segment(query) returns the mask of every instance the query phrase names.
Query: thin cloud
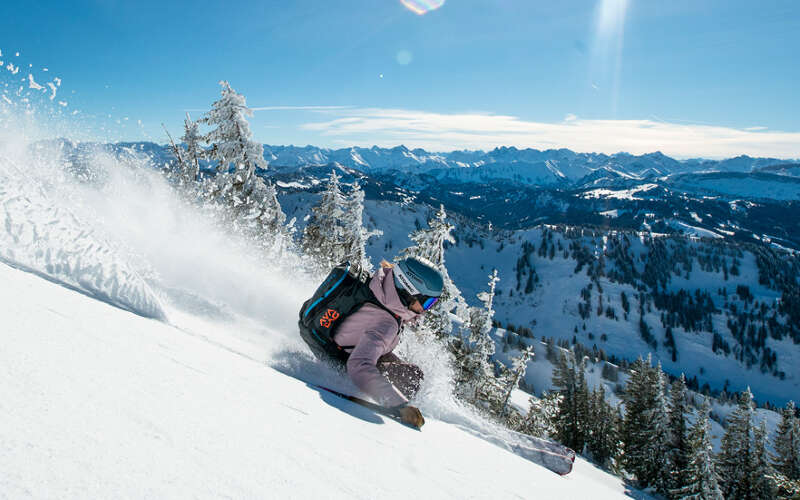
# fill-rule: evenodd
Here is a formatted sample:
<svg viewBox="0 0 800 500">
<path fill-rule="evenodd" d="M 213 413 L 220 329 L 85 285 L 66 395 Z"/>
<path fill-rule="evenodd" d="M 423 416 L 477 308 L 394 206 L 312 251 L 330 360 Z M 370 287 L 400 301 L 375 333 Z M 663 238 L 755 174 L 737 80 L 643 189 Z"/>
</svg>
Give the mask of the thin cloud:
<svg viewBox="0 0 800 500">
<path fill-rule="evenodd" d="M 349 108 L 335 111 L 337 117 L 332 120 L 305 123 L 299 127 L 303 130 L 315 132 L 337 144 L 393 146 L 399 144 L 435 151 L 449 151 L 459 149 L 487 149 L 502 146 L 530 147 L 539 149 L 568 148 L 576 151 L 612 153 L 624 151 L 634 154 L 642 154 L 657 151 L 676 157 L 699 157 L 716 158 L 731 157 L 743 154 L 784 158 L 800 158 L 800 132 L 787 132 L 740 129 L 704 124 L 673 123 L 648 119 L 634 120 L 586 120 L 573 115 L 561 123 L 552 123 L 526 121 L 514 116 L 480 113 L 445 114 L 413 110 L 374 108 Z"/>
<path fill-rule="evenodd" d="M 309 106 L 262 106 L 249 108 L 253 111 L 333 111 L 353 108 L 350 106 L 316 106 L 313 105 Z"/>
<path fill-rule="evenodd" d="M 280 105 L 278 106 L 260 106 L 248 108 L 252 111 L 307 111 L 323 113 L 332 112 L 343 110 L 352 109 L 354 106 L 328 106 L 308 105 L 294 106 Z M 188 108 L 183 110 L 185 112 L 200 113 L 205 113 L 210 110 L 207 108 Z"/>
</svg>

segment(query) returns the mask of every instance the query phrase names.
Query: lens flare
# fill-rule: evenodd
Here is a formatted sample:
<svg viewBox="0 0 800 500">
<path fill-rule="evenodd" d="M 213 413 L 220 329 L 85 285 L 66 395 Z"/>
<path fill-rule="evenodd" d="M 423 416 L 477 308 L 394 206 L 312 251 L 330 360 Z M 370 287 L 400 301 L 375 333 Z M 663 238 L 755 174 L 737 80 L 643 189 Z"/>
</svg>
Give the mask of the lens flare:
<svg viewBox="0 0 800 500">
<path fill-rule="evenodd" d="M 445 2 L 445 0 L 400 0 L 403 5 L 417 15 L 423 15 L 433 10 L 440 8 Z"/>
<path fill-rule="evenodd" d="M 591 76 L 592 86 L 596 91 L 601 87 L 610 91 L 609 95 L 612 114 L 616 115 L 619 96 L 624 39 L 625 20 L 630 0 L 600 0 L 596 14 L 594 42 L 592 48 L 592 61 Z"/>
<path fill-rule="evenodd" d="M 411 52 L 407 50 L 400 50 L 396 56 L 396 60 L 398 64 L 403 65 L 407 65 L 411 63 L 413 59 L 413 56 Z"/>
</svg>

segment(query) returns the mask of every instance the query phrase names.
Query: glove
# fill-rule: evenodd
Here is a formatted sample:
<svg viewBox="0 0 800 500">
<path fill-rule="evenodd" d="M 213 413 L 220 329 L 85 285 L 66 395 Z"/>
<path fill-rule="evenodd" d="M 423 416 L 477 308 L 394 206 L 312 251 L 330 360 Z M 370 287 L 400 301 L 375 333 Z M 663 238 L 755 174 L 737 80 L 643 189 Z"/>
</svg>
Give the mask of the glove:
<svg viewBox="0 0 800 500">
<path fill-rule="evenodd" d="M 418 408 L 411 406 L 407 405 L 399 408 L 398 411 L 401 421 L 406 424 L 414 427 L 420 429 L 424 425 L 425 421 L 421 413 Z"/>
</svg>

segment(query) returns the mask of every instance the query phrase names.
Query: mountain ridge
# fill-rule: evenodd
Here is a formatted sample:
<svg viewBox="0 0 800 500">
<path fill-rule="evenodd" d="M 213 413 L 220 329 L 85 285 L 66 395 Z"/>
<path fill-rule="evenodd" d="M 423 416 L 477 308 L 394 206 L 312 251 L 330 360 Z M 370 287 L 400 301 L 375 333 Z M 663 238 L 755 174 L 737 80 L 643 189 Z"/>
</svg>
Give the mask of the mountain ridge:
<svg viewBox="0 0 800 500">
<path fill-rule="evenodd" d="M 613 154 L 577 152 L 565 148 L 544 150 L 530 148 L 498 147 L 488 151 L 456 150 L 448 152 L 429 152 L 420 148 L 410 150 L 402 145 L 390 148 L 374 146 L 367 148 L 354 146 L 336 149 L 309 145 L 303 146 L 263 144 L 265 159 L 271 168 L 278 170 L 303 166 L 320 166 L 334 163 L 372 173 L 396 170 L 407 173 L 439 171 L 453 177 L 455 172 L 491 166 L 497 176 L 504 177 L 504 170 L 528 170 L 545 174 L 537 177 L 519 175 L 515 178 L 528 185 L 556 184 L 561 183 L 572 184 L 601 168 L 636 177 L 717 171 L 748 173 L 757 171 L 788 176 L 800 176 L 800 159 L 789 160 L 742 155 L 720 160 L 697 158 L 678 160 L 657 151 L 641 155 L 632 155 L 623 151 Z M 39 141 L 40 145 L 55 144 L 62 148 L 78 149 L 109 146 L 112 150 L 126 150 L 145 153 L 167 161 L 171 156 L 169 146 L 150 141 L 103 143 L 77 143 L 63 139 Z"/>
</svg>

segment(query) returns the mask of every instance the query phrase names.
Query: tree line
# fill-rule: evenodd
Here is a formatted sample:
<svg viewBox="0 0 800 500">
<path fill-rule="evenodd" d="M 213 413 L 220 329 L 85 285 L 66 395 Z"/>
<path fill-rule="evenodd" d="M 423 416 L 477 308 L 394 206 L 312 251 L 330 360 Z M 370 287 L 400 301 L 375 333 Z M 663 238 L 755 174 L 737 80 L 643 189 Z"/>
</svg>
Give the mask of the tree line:
<svg viewBox="0 0 800 500">
<path fill-rule="evenodd" d="M 800 427 L 794 403 L 789 402 L 782 412 L 782 420 L 773 437 L 774 455 L 767 451 L 766 422 L 756 422 L 750 389 L 740 395 L 737 407 L 728 417 L 720 453 L 714 455 L 711 443 L 710 400 L 706 396 L 691 426 L 689 397 L 683 375 L 670 384 L 660 366 L 641 358 L 630 365 L 629 379 L 622 395 L 623 411 L 614 410 L 605 399 L 603 389 L 587 390 L 584 360 L 577 360 L 572 351 L 564 351 L 554 371 L 553 382 L 561 399 L 551 422 L 541 427 L 553 429 L 552 436 L 618 474 L 633 478 L 640 487 L 651 489 L 667 498 L 720 499 L 754 499 L 794 498 L 800 491 Z"/>
</svg>

